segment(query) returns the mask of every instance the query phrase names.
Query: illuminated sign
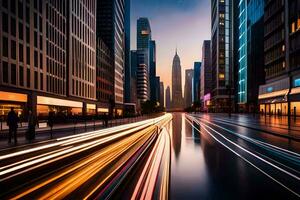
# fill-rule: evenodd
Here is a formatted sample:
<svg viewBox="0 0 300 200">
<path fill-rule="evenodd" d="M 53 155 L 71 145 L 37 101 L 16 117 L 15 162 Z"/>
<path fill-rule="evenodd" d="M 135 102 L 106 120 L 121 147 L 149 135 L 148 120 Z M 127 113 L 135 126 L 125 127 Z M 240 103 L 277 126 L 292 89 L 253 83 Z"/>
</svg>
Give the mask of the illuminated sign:
<svg viewBox="0 0 300 200">
<path fill-rule="evenodd" d="M 23 102 L 27 102 L 27 95 L 25 94 L 16 93 L 8 92 L 0 91 L 0 100 L 4 101 L 8 101 Z"/>
<path fill-rule="evenodd" d="M 295 87 L 299 87 L 300 85 L 300 78 L 294 80 L 294 85 Z"/>
<path fill-rule="evenodd" d="M 268 87 L 267 90 L 267 92 L 273 92 L 273 87 Z"/>
<path fill-rule="evenodd" d="M 81 102 L 66 100 L 55 98 L 41 96 L 37 96 L 37 104 L 44 105 L 48 105 L 63 106 L 68 107 L 81 108 L 83 107 L 83 103 Z"/>
<path fill-rule="evenodd" d="M 87 109 L 96 109 L 96 105 L 94 104 L 87 104 L 86 108 L 87 106 Z"/>
</svg>

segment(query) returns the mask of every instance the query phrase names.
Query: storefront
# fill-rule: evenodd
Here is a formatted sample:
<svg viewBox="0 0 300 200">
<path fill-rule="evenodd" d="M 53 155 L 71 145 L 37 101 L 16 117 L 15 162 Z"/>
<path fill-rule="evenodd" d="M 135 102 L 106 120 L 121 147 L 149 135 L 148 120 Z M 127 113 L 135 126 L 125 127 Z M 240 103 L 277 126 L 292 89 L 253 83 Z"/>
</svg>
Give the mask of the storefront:
<svg viewBox="0 0 300 200">
<path fill-rule="evenodd" d="M 92 116 L 96 115 L 96 104 L 91 104 L 87 103 L 86 106 L 86 113 L 88 116 Z"/>
<path fill-rule="evenodd" d="M 57 115 L 71 116 L 78 115 L 82 115 L 83 107 L 83 103 L 81 102 L 56 98 L 41 96 L 37 96 L 37 113 L 38 117 L 47 117 L 49 114 L 49 112 L 53 112 Z"/>
<path fill-rule="evenodd" d="M 10 92 L 0 91 L 0 116 L 3 118 L 5 118 L 13 106 L 15 112 L 17 113 L 19 117 L 22 116 L 24 116 L 26 106 L 28 98 L 28 95 L 26 94 L 16 93 Z"/>
<path fill-rule="evenodd" d="M 289 78 L 285 79 L 281 80 L 268 84 L 260 86 L 259 102 L 260 110 L 261 113 L 269 115 L 288 115 L 288 95 L 289 95 L 290 103 L 290 109 L 291 115 L 300 116 L 300 87 L 296 84 L 298 79 L 293 79 L 292 88 L 289 94 Z"/>
</svg>

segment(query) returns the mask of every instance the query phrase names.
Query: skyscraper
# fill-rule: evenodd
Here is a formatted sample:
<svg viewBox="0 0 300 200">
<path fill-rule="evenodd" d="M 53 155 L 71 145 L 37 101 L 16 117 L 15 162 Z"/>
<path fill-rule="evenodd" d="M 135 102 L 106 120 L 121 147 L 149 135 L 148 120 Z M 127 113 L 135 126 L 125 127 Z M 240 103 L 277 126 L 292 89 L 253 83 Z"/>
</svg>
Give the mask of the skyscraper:
<svg viewBox="0 0 300 200">
<path fill-rule="evenodd" d="M 142 102 L 144 102 L 150 99 L 150 74 L 149 76 L 150 70 L 150 50 L 151 30 L 149 20 L 146 18 L 139 18 L 137 21 L 137 63 L 137 98 Z M 152 45 L 152 56 L 153 54 L 152 62 L 154 59 L 155 49 L 155 45 Z M 155 76 L 154 78 L 153 82 L 154 80 L 155 82 Z"/>
<path fill-rule="evenodd" d="M 139 18 L 137 21 L 137 50 L 144 49 L 149 49 L 149 45 L 151 38 L 151 30 L 150 23 L 148 19 L 149 18 Z"/>
<path fill-rule="evenodd" d="M 130 54 L 130 14 L 131 0 L 124 0 L 125 6 L 124 23 L 125 23 L 124 27 L 125 33 L 125 58 L 124 56 L 125 64 L 125 74 L 124 93 L 124 99 L 126 103 L 132 103 L 131 100 L 131 86 L 132 88 L 131 81 L 131 74 L 130 69 L 131 71 L 130 60 L 131 57 Z"/>
<path fill-rule="evenodd" d="M 263 66 L 264 64 L 264 30 L 263 22 L 264 10 L 264 0 L 244 0 L 239 2 L 235 2 L 235 8 L 237 11 L 235 14 L 235 30 L 235 55 L 239 55 L 235 57 L 235 66 L 237 77 L 237 83 L 236 87 L 238 107 L 240 112 L 246 111 L 251 112 L 255 110 L 257 106 L 258 91 L 259 85 L 264 83 L 265 74 Z"/>
<path fill-rule="evenodd" d="M 166 109 L 169 110 L 171 109 L 171 93 L 170 88 L 171 87 L 167 86 L 166 91 L 165 101 Z"/>
<path fill-rule="evenodd" d="M 300 97 L 299 99 L 300 91 L 299 89 L 300 85 L 300 44 L 299 40 L 300 34 L 300 20 L 299 16 L 300 8 L 300 2 L 296 0 L 276 0 L 272 1 L 265 1 L 264 10 L 265 14 L 264 15 L 264 63 L 266 74 L 266 84 L 259 86 L 259 97 L 260 111 L 267 114 L 288 115 L 288 114 L 300 116 Z"/>
<path fill-rule="evenodd" d="M 201 65 L 203 63 L 199 62 L 194 62 L 194 69 L 193 86 L 194 86 L 193 89 L 193 97 L 192 101 L 195 102 L 200 101 L 200 81 Z"/>
<path fill-rule="evenodd" d="M 185 81 L 184 94 L 185 104 L 185 108 L 187 108 L 191 106 L 192 104 L 192 88 L 194 73 L 194 69 L 189 69 L 185 70 Z"/>
<path fill-rule="evenodd" d="M 161 107 L 163 108 L 165 106 L 165 102 L 164 99 L 165 101 L 164 95 L 165 91 L 164 90 L 164 83 L 162 82 L 160 82 L 160 95 L 159 102 Z"/>
<path fill-rule="evenodd" d="M 183 104 L 182 87 L 182 83 L 181 68 L 180 59 L 177 53 L 177 48 L 176 51 L 175 55 L 173 59 L 172 72 L 172 108 L 175 109 L 181 109 L 183 108 Z"/>
<path fill-rule="evenodd" d="M 228 111 L 232 106 L 234 97 L 233 82 L 233 55 L 232 57 L 233 49 L 233 38 L 232 34 L 233 24 L 232 18 L 233 12 L 233 7 L 232 0 L 211 0 L 211 16 L 212 22 L 211 26 L 212 34 L 211 38 L 212 52 L 212 97 L 213 109 L 217 112 Z"/>
<path fill-rule="evenodd" d="M 114 70 L 114 96 L 113 100 L 115 105 L 115 114 L 122 114 L 122 110 L 124 101 L 124 82 L 125 50 L 125 26 L 124 28 L 125 18 L 124 14 L 125 12 L 125 4 L 124 0 L 97 0 L 97 17 L 96 21 L 97 27 L 97 37 L 100 37 L 103 41 L 108 47 L 111 52 L 113 52 Z"/>
<path fill-rule="evenodd" d="M 15 107 L 18 113 L 26 115 L 29 108 L 40 117 L 44 117 L 48 115 L 49 110 L 62 113 L 66 115 L 71 115 L 95 113 L 96 85 L 96 48 L 95 25 L 95 0 L 89 1 L 76 0 L 72 1 L 62 0 L 59 3 L 49 0 L 43 1 L 1 1 L 0 9 L 1 13 L 1 25 L 0 34 L 2 51 L 0 57 L 1 66 L 0 87 L 0 111 L 1 115 L 5 115 L 7 111 L 7 102 Z M 84 6 L 80 16 L 75 8 L 80 8 Z"/>
<path fill-rule="evenodd" d="M 160 89 L 156 87 L 156 44 L 154 40 L 151 40 L 149 44 L 149 66 L 150 70 L 149 71 L 150 89 L 150 100 L 153 101 L 158 101 L 157 92 L 158 89 Z"/>
<path fill-rule="evenodd" d="M 205 97 L 209 97 L 211 92 L 212 71 L 211 58 L 211 44 L 210 40 L 206 40 L 203 42 L 202 51 L 202 60 L 201 75 L 200 83 L 201 81 L 200 88 L 200 97 L 202 104 L 202 108 L 203 110 L 207 110 L 207 103 L 209 103 L 210 99 L 204 98 L 206 94 L 207 96 Z"/>
<path fill-rule="evenodd" d="M 149 75 L 148 58 L 148 50 L 146 49 L 139 49 L 141 50 L 137 50 L 137 64 L 136 77 L 137 83 L 136 81 L 137 91 L 137 98 L 141 103 L 146 101 L 149 100 L 150 95 L 149 92 L 149 78 L 148 73 Z"/>
</svg>

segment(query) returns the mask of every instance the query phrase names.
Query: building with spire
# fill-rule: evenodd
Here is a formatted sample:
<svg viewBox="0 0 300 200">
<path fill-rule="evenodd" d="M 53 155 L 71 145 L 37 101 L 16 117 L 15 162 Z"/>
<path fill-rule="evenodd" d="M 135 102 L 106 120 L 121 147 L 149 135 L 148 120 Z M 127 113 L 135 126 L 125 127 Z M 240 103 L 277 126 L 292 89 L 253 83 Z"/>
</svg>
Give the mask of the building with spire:
<svg viewBox="0 0 300 200">
<path fill-rule="evenodd" d="M 177 47 L 176 50 L 175 55 L 173 59 L 172 72 L 172 108 L 175 109 L 181 109 L 183 108 L 183 104 L 182 87 L 182 83 L 181 68 L 180 59 L 177 53 Z"/>
</svg>

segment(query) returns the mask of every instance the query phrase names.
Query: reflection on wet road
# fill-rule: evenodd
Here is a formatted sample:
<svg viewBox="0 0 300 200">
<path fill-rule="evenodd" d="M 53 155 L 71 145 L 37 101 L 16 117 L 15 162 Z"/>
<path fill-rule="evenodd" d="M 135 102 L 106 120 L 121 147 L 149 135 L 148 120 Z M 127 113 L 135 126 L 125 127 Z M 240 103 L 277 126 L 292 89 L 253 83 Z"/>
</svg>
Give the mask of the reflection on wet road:
<svg viewBox="0 0 300 200">
<path fill-rule="evenodd" d="M 168 128 L 171 135 L 172 143 L 170 199 L 259 199 L 263 198 L 274 199 L 297 199 L 300 191 L 299 177 L 300 173 L 300 162 L 299 155 L 297 152 L 300 142 L 289 142 L 281 141 L 283 147 L 281 149 L 274 146 L 278 140 L 270 138 L 254 135 L 252 130 L 242 130 L 233 126 L 226 126 L 216 123 L 210 119 L 202 119 L 196 116 L 189 116 L 182 113 L 174 113 L 172 122 Z M 290 148 L 289 144 L 291 144 L 295 148 Z"/>
</svg>

